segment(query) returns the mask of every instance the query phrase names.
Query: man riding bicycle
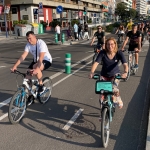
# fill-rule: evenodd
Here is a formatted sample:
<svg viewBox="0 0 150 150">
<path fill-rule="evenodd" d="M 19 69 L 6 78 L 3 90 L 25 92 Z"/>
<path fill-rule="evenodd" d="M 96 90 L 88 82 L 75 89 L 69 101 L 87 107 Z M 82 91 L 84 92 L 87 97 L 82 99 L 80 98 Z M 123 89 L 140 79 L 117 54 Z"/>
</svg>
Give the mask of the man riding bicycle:
<svg viewBox="0 0 150 150">
<path fill-rule="evenodd" d="M 100 50 L 101 45 L 104 50 L 105 48 L 105 34 L 103 30 L 102 32 L 102 27 L 100 26 L 97 27 L 97 32 L 95 32 L 95 33 L 92 40 L 91 45 L 92 46 L 94 42 L 96 37 L 97 37 L 98 40 L 97 45 L 97 49 Z"/>
<path fill-rule="evenodd" d="M 134 23 L 133 24 L 132 20 L 131 18 L 127 25 L 126 30 L 125 29 L 126 33 L 127 33 L 132 30 L 132 26 Z"/>
<path fill-rule="evenodd" d="M 139 54 L 138 54 L 141 50 L 141 40 L 142 36 L 141 32 L 137 30 L 137 24 L 133 24 L 135 25 L 132 25 L 132 31 L 129 31 L 127 34 L 126 40 L 124 42 L 122 48 L 123 51 L 124 49 L 124 48 L 126 45 L 129 39 L 130 39 L 129 46 L 128 52 L 129 51 L 133 51 L 137 52 L 135 54 L 135 63 L 136 63 L 134 67 L 134 68 L 138 68 L 138 62 Z"/>
<path fill-rule="evenodd" d="M 42 71 L 47 69 L 51 66 L 52 60 L 51 54 L 49 52 L 46 44 L 43 40 L 39 39 L 36 38 L 33 31 L 28 31 L 26 34 L 26 36 L 28 43 L 26 44 L 24 52 L 11 69 L 11 70 L 13 73 L 24 59 L 25 61 L 25 59 L 29 53 L 30 52 L 33 56 L 33 60 L 29 66 L 30 71 L 31 75 L 35 75 L 37 78 L 39 82 L 39 87 L 38 94 L 40 94 L 40 95 L 44 92 L 45 88 L 42 81 Z M 28 101 L 30 101 L 31 97 L 29 95 Z M 28 79 L 32 78 L 30 77 L 32 76 L 27 76 Z"/>
</svg>

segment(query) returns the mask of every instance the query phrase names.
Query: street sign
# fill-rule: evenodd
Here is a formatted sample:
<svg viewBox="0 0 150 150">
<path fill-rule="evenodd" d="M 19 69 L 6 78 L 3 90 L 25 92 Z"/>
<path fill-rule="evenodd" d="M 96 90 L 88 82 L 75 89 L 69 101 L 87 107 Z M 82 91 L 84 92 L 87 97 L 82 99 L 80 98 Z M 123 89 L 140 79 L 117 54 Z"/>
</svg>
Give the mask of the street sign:
<svg viewBox="0 0 150 150">
<path fill-rule="evenodd" d="M 60 4 L 59 7 L 58 5 L 56 9 L 57 13 L 59 13 L 59 14 L 63 12 L 63 8 Z"/>
<path fill-rule="evenodd" d="M 38 14 L 38 9 L 33 9 L 33 14 Z"/>
<path fill-rule="evenodd" d="M 43 3 L 41 2 L 39 2 L 39 9 L 43 9 Z"/>
<path fill-rule="evenodd" d="M 39 4 L 38 15 L 39 17 L 43 17 L 44 16 L 43 7 L 43 3 L 41 1 Z"/>
</svg>

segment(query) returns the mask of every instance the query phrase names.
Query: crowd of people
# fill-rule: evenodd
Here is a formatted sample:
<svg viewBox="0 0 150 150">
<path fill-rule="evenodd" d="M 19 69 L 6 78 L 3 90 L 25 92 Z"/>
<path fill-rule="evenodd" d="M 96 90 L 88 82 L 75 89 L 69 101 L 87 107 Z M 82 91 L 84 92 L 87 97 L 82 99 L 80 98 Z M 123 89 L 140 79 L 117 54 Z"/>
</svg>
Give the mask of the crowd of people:
<svg viewBox="0 0 150 150">
<path fill-rule="evenodd" d="M 88 41 L 89 39 L 89 30 L 88 25 L 85 21 L 84 23 L 81 22 L 77 24 L 78 23 L 74 23 L 73 25 L 73 27 L 69 21 L 67 24 L 67 31 L 66 29 L 67 35 L 67 40 L 75 41 L 82 40 L 86 38 L 87 38 Z M 55 32 L 57 33 L 58 37 L 58 41 L 60 41 L 61 28 L 59 24 L 57 24 L 55 28 Z"/>
</svg>

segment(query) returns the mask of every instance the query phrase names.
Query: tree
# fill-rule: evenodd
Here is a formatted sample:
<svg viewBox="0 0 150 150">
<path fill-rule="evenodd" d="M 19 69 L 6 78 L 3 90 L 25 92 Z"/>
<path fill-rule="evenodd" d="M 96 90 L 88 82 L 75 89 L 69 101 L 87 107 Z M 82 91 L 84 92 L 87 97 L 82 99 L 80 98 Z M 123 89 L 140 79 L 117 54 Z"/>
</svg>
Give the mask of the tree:
<svg viewBox="0 0 150 150">
<path fill-rule="evenodd" d="M 122 21 L 123 19 L 126 15 L 126 10 L 127 8 L 125 4 L 123 3 L 118 3 L 116 9 L 115 10 L 115 14 L 121 17 Z"/>
<path fill-rule="evenodd" d="M 137 13 L 135 9 L 130 8 L 129 13 L 129 14 L 132 19 L 136 17 L 136 13 Z"/>
</svg>

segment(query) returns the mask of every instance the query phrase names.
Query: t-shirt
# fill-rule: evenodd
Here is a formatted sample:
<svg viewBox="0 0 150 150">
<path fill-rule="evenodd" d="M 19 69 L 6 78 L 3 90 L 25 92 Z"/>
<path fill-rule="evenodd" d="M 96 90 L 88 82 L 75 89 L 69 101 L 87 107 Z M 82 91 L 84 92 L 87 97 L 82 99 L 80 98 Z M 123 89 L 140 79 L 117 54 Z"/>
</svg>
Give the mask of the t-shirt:
<svg viewBox="0 0 150 150">
<path fill-rule="evenodd" d="M 138 43 L 138 38 L 141 37 L 142 37 L 142 33 L 139 31 L 138 30 L 135 34 L 131 31 L 130 30 L 127 34 L 127 37 L 131 38 L 130 39 L 129 45 L 137 45 Z"/>
<path fill-rule="evenodd" d="M 97 32 L 99 31 L 95 32 L 94 37 L 97 37 L 98 41 L 99 44 L 103 44 L 103 38 L 105 35 L 106 34 L 102 31 L 103 32 Z"/>
<path fill-rule="evenodd" d="M 59 34 L 60 34 L 60 26 L 56 26 L 56 33 Z"/>
<path fill-rule="evenodd" d="M 131 22 L 130 24 L 130 21 L 127 25 L 128 30 L 132 30 L 132 25 L 135 23 Z"/>
<path fill-rule="evenodd" d="M 87 32 L 88 32 L 88 25 L 86 23 L 84 26 L 84 31 Z"/>
<path fill-rule="evenodd" d="M 101 75 L 105 77 L 114 77 L 117 73 L 121 73 L 120 72 L 118 64 L 120 60 L 122 63 L 122 64 L 127 63 L 122 51 L 117 51 L 117 52 L 113 59 L 109 59 L 105 50 L 101 50 L 98 56 L 97 57 L 96 62 L 100 63 L 102 60 L 103 64 L 101 72 Z"/>
<path fill-rule="evenodd" d="M 30 45 L 32 44 L 28 43 L 26 44 L 25 49 L 24 51 L 29 52 L 33 55 L 34 59 L 34 62 L 36 62 L 36 46 L 37 44 L 37 61 L 38 61 L 40 53 L 43 52 L 45 52 L 44 59 L 42 60 L 46 60 L 52 63 L 52 58 L 50 53 L 49 53 L 46 43 L 42 40 L 40 39 L 39 38 L 36 45 Z"/>
<path fill-rule="evenodd" d="M 74 32 L 78 32 L 78 25 L 76 24 L 74 24 Z"/>
</svg>

